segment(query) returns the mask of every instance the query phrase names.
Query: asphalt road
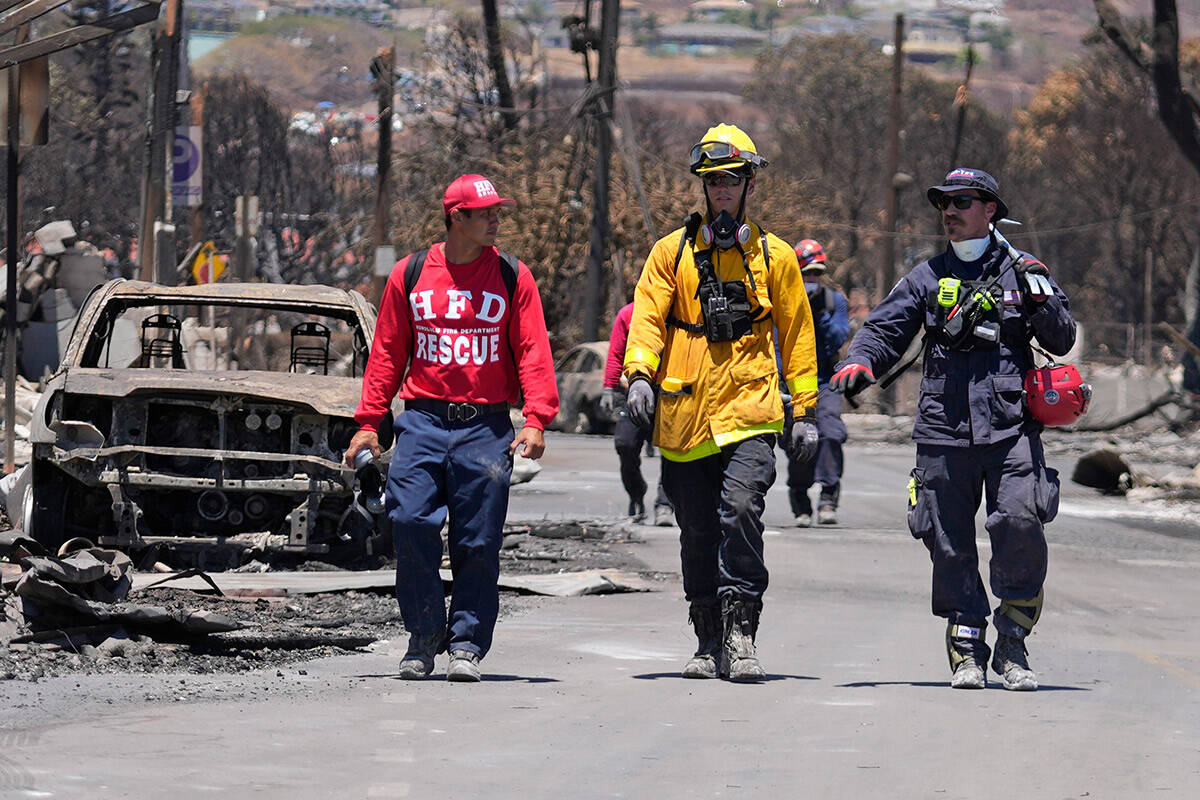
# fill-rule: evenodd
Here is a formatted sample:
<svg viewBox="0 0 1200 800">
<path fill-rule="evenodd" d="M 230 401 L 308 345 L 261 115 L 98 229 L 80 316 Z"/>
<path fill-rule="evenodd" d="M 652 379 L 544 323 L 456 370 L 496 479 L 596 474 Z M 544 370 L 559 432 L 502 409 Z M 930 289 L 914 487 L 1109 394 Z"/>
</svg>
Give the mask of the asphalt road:
<svg viewBox="0 0 1200 800">
<path fill-rule="evenodd" d="M 1192 798 L 1200 796 L 1200 524 L 1186 513 L 1133 505 L 1066 484 L 1060 518 L 1049 527 L 1051 562 L 1045 613 L 1029 645 L 1043 688 L 1035 693 L 950 690 L 943 644 L 944 624 L 929 614 L 927 554 L 904 527 L 903 508 L 911 446 L 851 445 L 839 526 L 792 529 L 781 480 L 768 498 L 767 557 L 772 576 L 759 637 L 759 652 L 771 679 L 759 686 L 679 679 L 678 670 L 694 646 L 678 581 L 661 592 L 546 600 L 523 615 L 501 621 L 482 684 L 405 683 L 392 676 L 404 643 L 381 642 L 368 654 L 321 660 L 278 672 L 246 676 L 74 677 L 29 684 L 0 682 L 0 797 L 328 797 L 727 798 L 731 797 L 880 798 Z M 511 519 L 616 517 L 625 510 L 610 439 L 551 435 L 542 475 L 513 492 Z M 635 549 L 649 569 L 678 572 L 677 530 L 647 527 Z"/>
</svg>

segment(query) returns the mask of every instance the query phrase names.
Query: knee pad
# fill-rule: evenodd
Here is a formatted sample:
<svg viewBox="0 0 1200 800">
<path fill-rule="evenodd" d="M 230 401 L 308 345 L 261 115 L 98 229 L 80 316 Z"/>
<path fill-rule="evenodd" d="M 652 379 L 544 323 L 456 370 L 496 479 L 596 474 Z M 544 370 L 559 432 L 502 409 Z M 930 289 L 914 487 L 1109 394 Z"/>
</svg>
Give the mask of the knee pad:
<svg viewBox="0 0 1200 800">
<path fill-rule="evenodd" d="M 1040 617 L 1043 605 L 1044 595 L 1044 589 L 1040 589 L 1036 597 L 1025 599 L 1002 599 L 996 613 L 1001 616 L 1007 617 L 1027 632 L 1032 629 Z"/>
<path fill-rule="evenodd" d="M 946 638 L 946 645 L 951 671 L 955 670 L 962 661 L 969 656 L 976 656 L 977 662 L 981 665 L 986 664 L 987 658 L 987 646 L 985 641 L 986 623 L 978 626 L 969 626 L 951 622 L 947 623 Z"/>
</svg>

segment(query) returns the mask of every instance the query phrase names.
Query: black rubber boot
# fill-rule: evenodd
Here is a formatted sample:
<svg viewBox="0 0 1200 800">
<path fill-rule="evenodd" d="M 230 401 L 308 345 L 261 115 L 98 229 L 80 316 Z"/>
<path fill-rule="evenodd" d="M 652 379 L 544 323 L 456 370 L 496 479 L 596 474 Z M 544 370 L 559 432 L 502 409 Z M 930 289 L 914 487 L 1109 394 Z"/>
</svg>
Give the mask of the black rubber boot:
<svg viewBox="0 0 1200 800">
<path fill-rule="evenodd" d="M 763 603 L 734 596 L 727 596 L 722 599 L 723 642 L 721 675 L 734 682 L 753 682 L 765 679 L 766 675 L 758 660 L 755 644 L 755 638 Z"/>
<path fill-rule="evenodd" d="M 718 677 L 718 670 L 722 649 L 722 627 L 719 603 L 715 599 L 708 601 L 692 601 L 689 610 L 689 618 L 698 639 L 698 647 L 695 653 L 683 667 L 682 676 L 686 678 L 709 679 Z"/>
</svg>

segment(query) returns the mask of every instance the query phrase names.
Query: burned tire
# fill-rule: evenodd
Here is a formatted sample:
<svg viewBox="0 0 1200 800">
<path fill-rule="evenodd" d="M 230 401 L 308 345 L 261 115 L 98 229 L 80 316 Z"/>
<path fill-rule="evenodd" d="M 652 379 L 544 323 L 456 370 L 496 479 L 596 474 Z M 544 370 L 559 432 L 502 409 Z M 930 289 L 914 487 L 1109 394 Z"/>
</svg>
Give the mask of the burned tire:
<svg viewBox="0 0 1200 800">
<path fill-rule="evenodd" d="M 26 520 L 26 533 L 41 544 L 49 553 L 56 553 L 58 549 L 67 538 L 66 529 L 66 519 L 69 479 L 65 474 L 51 466 L 34 462 L 31 467 L 33 471 L 31 483 L 32 502 L 30 512 L 30 519 Z"/>
</svg>

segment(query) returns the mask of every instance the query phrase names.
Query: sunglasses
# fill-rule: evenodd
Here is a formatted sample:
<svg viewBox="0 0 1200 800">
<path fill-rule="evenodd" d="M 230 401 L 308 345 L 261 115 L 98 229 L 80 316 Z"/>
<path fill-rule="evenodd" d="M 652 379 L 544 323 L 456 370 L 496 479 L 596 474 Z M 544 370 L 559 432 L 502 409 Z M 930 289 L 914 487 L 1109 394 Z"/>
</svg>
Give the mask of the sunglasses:
<svg viewBox="0 0 1200 800">
<path fill-rule="evenodd" d="M 702 178 L 704 185 L 711 187 L 735 187 L 741 185 L 744 179 L 742 176 L 726 172 L 706 173 Z"/>
<path fill-rule="evenodd" d="M 951 205 L 960 210 L 965 210 L 971 207 L 972 203 L 976 201 L 983 202 L 988 202 L 983 198 L 975 196 L 963 195 L 950 195 L 944 194 L 939 196 L 934 200 L 934 204 L 937 209 L 944 211 Z"/>
</svg>

